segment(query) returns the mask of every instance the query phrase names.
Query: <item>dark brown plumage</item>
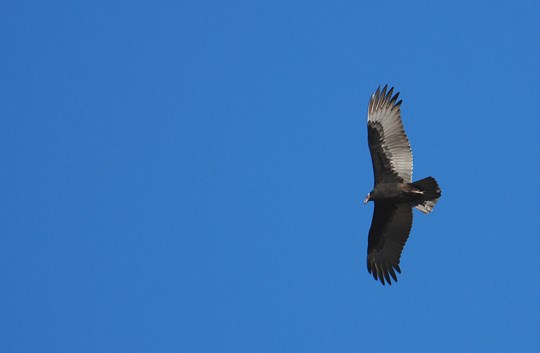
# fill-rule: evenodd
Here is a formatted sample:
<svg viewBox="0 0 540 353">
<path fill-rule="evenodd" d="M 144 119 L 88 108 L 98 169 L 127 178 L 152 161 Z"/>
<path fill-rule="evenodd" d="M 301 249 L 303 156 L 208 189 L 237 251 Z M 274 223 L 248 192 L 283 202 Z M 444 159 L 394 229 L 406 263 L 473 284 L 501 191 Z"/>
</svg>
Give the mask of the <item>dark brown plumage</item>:
<svg viewBox="0 0 540 353">
<path fill-rule="evenodd" d="M 412 154 L 409 141 L 404 130 L 400 114 L 401 100 L 397 100 L 400 93 L 393 94 L 393 88 L 387 91 L 387 85 L 382 89 L 378 88 L 371 98 L 368 107 L 368 143 L 372 159 L 374 175 L 374 188 L 366 197 L 364 204 L 372 200 L 375 204 L 371 227 L 369 232 L 367 262 L 368 271 L 383 284 L 387 283 L 391 284 L 391 278 L 397 282 L 396 272 L 401 273 L 399 265 L 402 251 L 410 232 L 413 218 L 412 211 L 413 206 L 425 214 L 430 213 L 441 195 L 441 191 L 434 178 L 428 177 L 412 183 L 412 173 L 413 167 Z"/>
</svg>

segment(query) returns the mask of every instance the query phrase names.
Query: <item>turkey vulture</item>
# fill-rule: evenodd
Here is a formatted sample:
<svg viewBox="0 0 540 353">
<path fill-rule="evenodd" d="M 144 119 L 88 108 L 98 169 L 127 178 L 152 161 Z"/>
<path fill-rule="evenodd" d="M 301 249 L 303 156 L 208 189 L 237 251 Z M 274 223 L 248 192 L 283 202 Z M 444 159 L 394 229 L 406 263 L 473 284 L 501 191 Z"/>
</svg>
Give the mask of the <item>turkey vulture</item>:
<svg viewBox="0 0 540 353">
<path fill-rule="evenodd" d="M 391 285 L 391 277 L 397 282 L 396 272 L 401 273 L 399 265 L 402 251 L 411 230 L 413 214 L 411 209 L 415 208 L 426 214 L 431 212 L 441 195 L 441 190 L 433 177 L 428 177 L 412 183 L 412 171 L 413 167 L 412 154 L 409 141 L 405 133 L 400 114 L 401 100 L 397 101 L 399 93 L 393 94 L 394 87 L 387 91 L 387 84 L 381 91 L 380 86 L 371 97 L 368 107 L 368 142 L 373 165 L 374 179 L 374 188 L 366 197 L 364 202 L 373 201 L 375 205 L 368 241 L 367 262 L 368 271 L 384 285 L 385 281 Z"/>
</svg>

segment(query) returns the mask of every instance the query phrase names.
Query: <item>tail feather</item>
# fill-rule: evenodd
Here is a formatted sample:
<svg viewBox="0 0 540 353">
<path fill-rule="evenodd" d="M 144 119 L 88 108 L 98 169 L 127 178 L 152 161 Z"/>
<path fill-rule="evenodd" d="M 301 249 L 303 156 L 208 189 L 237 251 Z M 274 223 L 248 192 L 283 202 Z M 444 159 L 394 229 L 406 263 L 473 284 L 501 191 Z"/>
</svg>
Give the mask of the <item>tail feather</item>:
<svg viewBox="0 0 540 353">
<path fill-rule="evenodd" d="M 435 179 L 432 177 L 428 177 L 412 183 L 412 184 L 423 192 L 420 198 L 412 202 L 412 206 L 426 214 L 430 213 L 437 202 L 441 195 L 441 190 Z"/>
</svg>

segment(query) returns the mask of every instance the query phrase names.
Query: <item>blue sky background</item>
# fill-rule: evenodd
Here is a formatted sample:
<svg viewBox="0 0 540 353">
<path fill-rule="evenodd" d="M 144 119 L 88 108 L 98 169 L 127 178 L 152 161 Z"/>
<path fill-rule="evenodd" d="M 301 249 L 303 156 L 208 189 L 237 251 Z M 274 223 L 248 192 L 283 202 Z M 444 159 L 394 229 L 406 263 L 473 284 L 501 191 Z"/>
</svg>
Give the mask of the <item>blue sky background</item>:
<svg viewBox="0 0 540 353">
<path fill-rule="evenodd" d="M 1 218 L 0 257 L 0 352 L 474 352 L 532 352 L 538 350 L 540 239 L 538 224 L 540 111 L 537 101 L 540 78 L 540 7 L 535 1 L 369 1 L 232 1 L 95 1 L 91 2 L 3 1 L 0 12 L 0 106 Z M 373 205 L 363 206 L 361 201 L 374 184 L 365 128 L 367 105 L 371 93 L 384 82 L 395 86 L 401 93 L 404 124 L 413 146 L 416 179 L 433 174 L 442 186 L 443 198 L 429 217 L 415 211 L 415 222 L 402 258 L 402 274 L 397 285 L 383 287 L 367 273 L 365 255 Z"/>
</svg>

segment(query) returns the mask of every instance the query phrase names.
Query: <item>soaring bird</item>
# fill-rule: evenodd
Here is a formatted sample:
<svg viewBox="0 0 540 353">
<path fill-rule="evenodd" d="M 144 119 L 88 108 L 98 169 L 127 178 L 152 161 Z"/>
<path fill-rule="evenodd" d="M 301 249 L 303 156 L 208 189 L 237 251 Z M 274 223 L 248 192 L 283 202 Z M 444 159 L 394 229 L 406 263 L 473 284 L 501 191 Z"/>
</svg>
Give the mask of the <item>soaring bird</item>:
<svg viewBox="0 0 540 353">
<path fill-rule="evenodd" d="M 402 100 L 398 100 L 399 92 L 393 95 L 394 87 L 387 91 L 388 85 L 383 88 L 379 87 L 371 97 L 368 107 L 368 143 L 372 160 L 374 176 L 374 187 L 364 200 L 364 205 L 369 201 L 374 201 L 374 211 L 368 240 L 367 267 L 369 272 L 384 285 L 385 281 L 391 285 L 391 278 L 397 282 L 396 272 L 401 273 L 399 265 L 402 251 L 410 233 L 413 217 L 412 209 L 415 208 L 426 214 L 431 212 L 441 195 L 441 190 L 434 177 L 428 177 L 412 183 L 412 175 L 413 165 L 411 148 L 401 120 L 401 108 Z"/>
</svg>

